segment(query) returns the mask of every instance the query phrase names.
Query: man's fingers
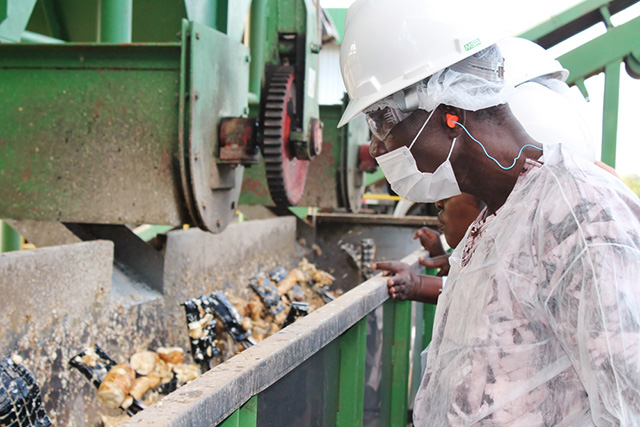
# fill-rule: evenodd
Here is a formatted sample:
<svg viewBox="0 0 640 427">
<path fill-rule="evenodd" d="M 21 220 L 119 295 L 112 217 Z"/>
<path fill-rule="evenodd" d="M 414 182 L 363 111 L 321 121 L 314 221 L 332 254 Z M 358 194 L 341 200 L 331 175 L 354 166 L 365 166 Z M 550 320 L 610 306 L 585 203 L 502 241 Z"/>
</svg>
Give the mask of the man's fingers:
<svg viewBox="0 0 640 427">
<path fill-rule="evenodd" d="M 405 269 L 406 264 L 399 261 L 386 261 L 382 262 L 377 262 L 372 265 L 373 270 L 382 270 L 389 271 L 395 274 Z"/>
<path fill-rule="evenodd" d="M 443 266 L 448 264 L 448 262 L 449 254 L 446 254 L 442 255 L 426 259 L 421 261 L 420 264 L 426 267 L 431 268 L 439 268 Z"/>
</svg>

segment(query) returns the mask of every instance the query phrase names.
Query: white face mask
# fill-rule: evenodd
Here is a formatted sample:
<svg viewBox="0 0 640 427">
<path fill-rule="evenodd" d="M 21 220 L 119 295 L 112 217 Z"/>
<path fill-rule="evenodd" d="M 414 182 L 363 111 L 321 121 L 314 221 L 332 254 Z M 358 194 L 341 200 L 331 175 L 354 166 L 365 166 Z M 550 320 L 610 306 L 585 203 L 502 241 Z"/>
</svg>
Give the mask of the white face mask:
<svg viewBox="0 0 640 427">
<path fill-rule="evenodd" d="M 454 138 L 448 157 L 433 173 L 425 173 L 420 171 L 410 150 L 436 110 L 434 109 L 429 116 L 409 147 L 404 146 L 375 158 L 390 184 L 393 191 L 406 200 L 423 203 L 430 203 L 461 194 L 459 187 L 450 162 L 450 157 L 456 142 L 456 138 Z"/>
</svg>

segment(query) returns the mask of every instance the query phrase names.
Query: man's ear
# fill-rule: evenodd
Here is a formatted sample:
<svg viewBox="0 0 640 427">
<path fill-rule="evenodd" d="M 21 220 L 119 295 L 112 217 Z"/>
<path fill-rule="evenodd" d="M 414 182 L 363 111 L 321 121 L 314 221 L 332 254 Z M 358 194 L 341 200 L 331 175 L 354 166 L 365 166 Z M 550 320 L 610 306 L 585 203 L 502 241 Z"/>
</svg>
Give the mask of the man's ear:
<svg viewBox="0 0 640 427">
<path fill-rule="evenodd" d="M 443 111 L 444 113 L 441 120 L 444 127 L 452 139 L 460 135 L 463 131 L 460 125 L 464 125 L 466 117 L 466 111 L 455 107 L 445 106 Z"/>
</svg>

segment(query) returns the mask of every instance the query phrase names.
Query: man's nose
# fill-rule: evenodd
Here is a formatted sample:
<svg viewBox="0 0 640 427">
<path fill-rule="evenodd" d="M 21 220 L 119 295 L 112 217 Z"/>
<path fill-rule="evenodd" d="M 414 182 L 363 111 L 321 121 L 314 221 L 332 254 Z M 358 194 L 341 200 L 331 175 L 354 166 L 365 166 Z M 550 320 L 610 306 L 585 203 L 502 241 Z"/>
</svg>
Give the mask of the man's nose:
<svg viewBox="0 0 640 427">
<path fill-rule="evenodd" d="M 369 149 L 371 156 L 375 158 L 388 152 L 383 142 L 378 139 L 374 136 L 372 136 Z"/>
</svg>

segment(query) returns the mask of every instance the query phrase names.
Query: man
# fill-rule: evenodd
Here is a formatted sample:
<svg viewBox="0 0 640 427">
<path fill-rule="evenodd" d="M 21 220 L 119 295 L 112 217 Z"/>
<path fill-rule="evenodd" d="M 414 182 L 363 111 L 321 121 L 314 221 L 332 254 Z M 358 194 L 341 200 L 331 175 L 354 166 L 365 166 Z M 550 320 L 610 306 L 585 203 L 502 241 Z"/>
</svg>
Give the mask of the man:
<svg viewBox="0 0 640 427">
<path fill-rule="evenodd" d="M 427 367 L 414 404 L 414 423 L 419 426 L 432 425 L 640 425 L 640 285 L 640 201 L 623 183 L 586 160 L 575 158 L 559 147 L 531 139 L 505 104 L 510 92 L 502 77 L 502 57 L 494 44 L 501 39 L 495 32 L 497 25 L 482 17 L 483 8 L 476 2 L 435 2 L 431 0 L 358 0 L 348 12 L 341 54 L 342 73 L 351 100 L 340 125 L 364 111 L 373 135 L 371 149 L 396 194 L 417 202 L 432 202 L 466 192 L 487 203 L 486 215 L 476 220 L 467 233 L 465 243 L 454 250 L 448 281 L 438 300 L 432 343 L 428 352 Z"/>
</svg>

